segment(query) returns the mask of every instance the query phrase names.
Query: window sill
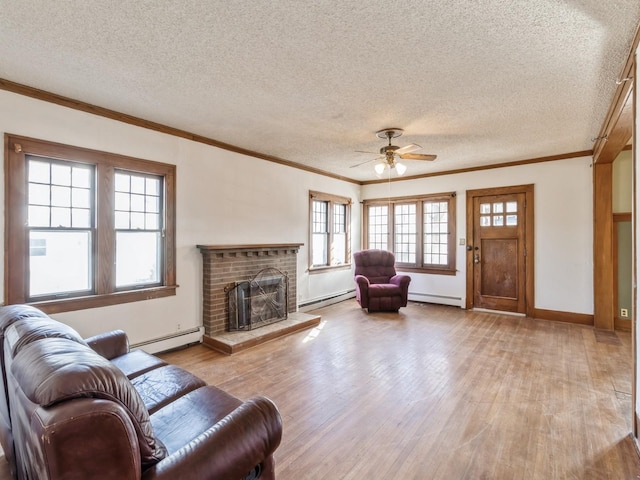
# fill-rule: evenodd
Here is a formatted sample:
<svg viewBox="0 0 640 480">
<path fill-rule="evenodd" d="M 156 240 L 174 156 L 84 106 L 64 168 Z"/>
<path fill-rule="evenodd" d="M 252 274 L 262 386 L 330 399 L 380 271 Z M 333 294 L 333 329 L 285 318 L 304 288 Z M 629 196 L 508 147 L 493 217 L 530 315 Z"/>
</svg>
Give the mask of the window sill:
<svg viewBox="0 0 640 480">
<path fill-rule="evenodd" d="M 444 269 L 424 268 L 412 266 L 405 266 L 396 263 L 396 270 L 400 272 L 405 272 L 426 274 L 443 275 L 449 275 L 451 276 L 456 275 L 457 271 L 456 269 Z"/>
<path fill-rule="evenodd" d="M 173 285 L 130 291 L 126 291 L 107 294 L 56 300 L 28 303 L 37 308 L 48 314 L 52 314 L 108 306 L 171 296 L 176 294 L 177 285 Z"/>
<path fill-rule="evenodd" d="M 348 264 L 332 266 L 328 266 L 310 267 L 308 270 L 309 274 L 316 274 L 328 272 L 332 271 L 345 270 L 351 270 L 351 263 Z"/>
</svg>

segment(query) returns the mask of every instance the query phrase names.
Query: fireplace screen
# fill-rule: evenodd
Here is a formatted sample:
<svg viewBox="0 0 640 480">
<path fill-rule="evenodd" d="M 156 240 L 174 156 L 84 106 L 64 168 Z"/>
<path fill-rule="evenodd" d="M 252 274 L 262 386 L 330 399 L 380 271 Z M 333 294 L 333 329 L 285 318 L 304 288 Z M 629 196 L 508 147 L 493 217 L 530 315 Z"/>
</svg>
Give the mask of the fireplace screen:
<svg viewBox="0 0 640 480">
<path fill-rule="evenodd" d="M 236 282 L 234 286 L 227 290 L 229 309 L 229 331 L 248 330 L 276 322 L 287 318 L 288 292 L 288 275 L 275 268 L 262 269 L 251 280 Z"/>
</svg>

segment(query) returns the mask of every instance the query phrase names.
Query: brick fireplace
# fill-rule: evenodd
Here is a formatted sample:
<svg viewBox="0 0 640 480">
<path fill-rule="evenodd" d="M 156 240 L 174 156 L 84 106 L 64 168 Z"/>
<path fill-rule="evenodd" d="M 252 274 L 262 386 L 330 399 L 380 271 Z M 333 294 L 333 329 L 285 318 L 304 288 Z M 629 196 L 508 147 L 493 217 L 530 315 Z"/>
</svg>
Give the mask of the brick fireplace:
<svg viewBox="0 0 640 480">
<path fill-rule="evenodd" d="M 292 313 L 297 311 L 297 254 L 302 244 L 264 244 L 262 245 L 197 245 L 203 257 L 203 320 L 205 340 L 227 332 L 229 328 L 228 321 L 229 312 L 228 308 L 227 291 L 234 287 L 236 282 L 248 280 L 262 270 L 268 268 L 274 268 L 286 273 L 289 279 L 287 311 Z"/>
</svg>

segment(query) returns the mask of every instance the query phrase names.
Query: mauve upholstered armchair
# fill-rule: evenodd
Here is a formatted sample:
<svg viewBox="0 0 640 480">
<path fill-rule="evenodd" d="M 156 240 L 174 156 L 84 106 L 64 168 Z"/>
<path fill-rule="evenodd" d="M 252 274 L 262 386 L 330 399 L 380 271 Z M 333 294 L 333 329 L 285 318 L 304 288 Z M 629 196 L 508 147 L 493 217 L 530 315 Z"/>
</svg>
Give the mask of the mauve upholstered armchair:
<svg viewBox="0 0 640 480">
<path fill-rule="evenodd" d="M 356 299 L 362 308 L 366 308 L 369 312 L 380 311 L 397 311 L 407 305 L 408 289 L 411 279 L 408 275 L 396 275 L 395 264 L 395 258 L 392 253 L 384 250 L 371 249 L 354 253 L 356 292 Z"/>
</svg>

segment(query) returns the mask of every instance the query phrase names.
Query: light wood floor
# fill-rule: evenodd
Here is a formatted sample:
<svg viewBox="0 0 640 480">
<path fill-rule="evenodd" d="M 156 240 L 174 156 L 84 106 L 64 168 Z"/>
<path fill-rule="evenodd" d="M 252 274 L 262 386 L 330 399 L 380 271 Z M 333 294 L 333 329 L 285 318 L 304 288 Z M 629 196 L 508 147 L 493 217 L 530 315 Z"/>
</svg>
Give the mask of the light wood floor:
<svg viewBox="0 0 640 480">
<path fill-rule="evenodd" d="M 261 393 L 276 401 L 284 421 L 283 441 L 276 454 L 278 480 L 395 479 L 510 479 L 640 479 L 640 462 L 629 434 L 631 427 L 631 350 L 629 333 L 598 333 L 588 327 L 493 314 L 466 312 L 457 308 L 413 303 L 398 314 L 367 314 L 352 300 L 317 311 L 324 319 L 318 328 L 289 336 L 226 358 L 201 345 L 162 356 L 243 399 Z"/>
<path fill-rule="evenodd" d="M 162 355 L 169 362 L 176 363 L 241 398 L 262 394 L 276 401 L 284 421 L 284 438 L 276 454 L 278 480 L 403 479 L 438 480 L 476 479 L 480 480 L 527 479 L 623 480 L 640 478 L 640 462 L 629 434 L 631 427 L 631 350 L 629 333 L 599 333 L 588 327 L 493 314 L 468 312 L 452 307 L 412 303 L 398 314 L 367 314 L 352 300 L 320 310 L 323 320 L 318 328 L 304 331 L 228 357 L 199 346 Z M 0 461 L 0 480 L 8 479 L 4 463 Z"/>
</svg>

